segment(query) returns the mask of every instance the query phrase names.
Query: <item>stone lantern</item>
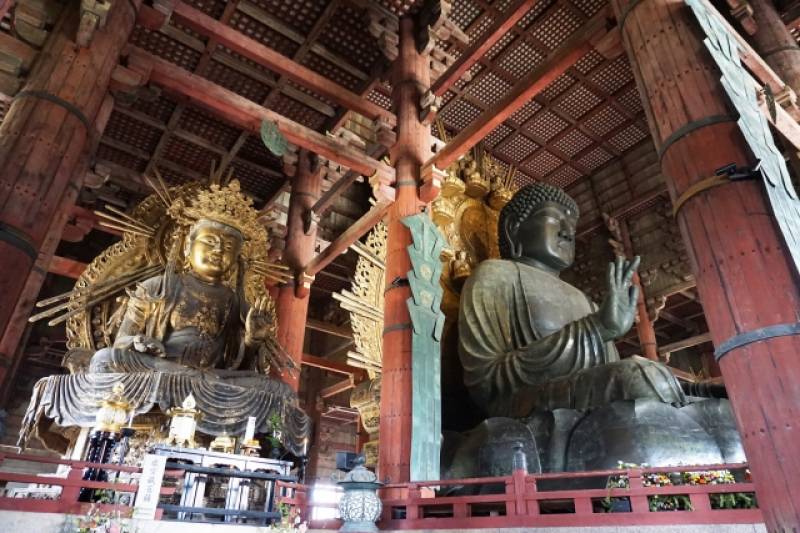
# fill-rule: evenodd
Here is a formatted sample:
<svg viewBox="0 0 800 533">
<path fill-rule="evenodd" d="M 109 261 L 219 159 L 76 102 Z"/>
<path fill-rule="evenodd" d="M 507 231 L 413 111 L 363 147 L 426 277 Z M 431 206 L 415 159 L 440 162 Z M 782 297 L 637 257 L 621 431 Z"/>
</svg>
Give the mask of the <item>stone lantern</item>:
<svg viewBox="0 0 800 533">
<path fill-rule="evenodd" d="M 364 456 L 358 456 L 355 461 L 356 466 L 338 483 L 343 489 L 344 493 L 338 505 L 339 512 L 344 523 L 338 531 L 345 532 L 378 532 L 375 522 L 381 517 L 382 505 L 376 490 L 384 484 L 377 481 L 377 476 L 363 465 L 365 461 Z"/>
</svg>

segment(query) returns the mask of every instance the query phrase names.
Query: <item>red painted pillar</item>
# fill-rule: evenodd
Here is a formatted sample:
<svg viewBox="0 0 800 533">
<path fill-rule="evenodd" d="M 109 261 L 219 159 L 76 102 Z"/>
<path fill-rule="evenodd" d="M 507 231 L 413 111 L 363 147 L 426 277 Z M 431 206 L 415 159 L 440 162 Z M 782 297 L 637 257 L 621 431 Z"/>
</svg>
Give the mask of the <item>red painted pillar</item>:
<svg viewBox="0 0 800 533">
<path fill-rule="evenodd" d="M 758 30 L 752 37 L 752 43 L 757 52 L 782 79 L 790 87 L 796 92 L 800 91 L 800 47 L 795 39 L 778 13 L 772 0 L 748 0 L 753 10 L 753 16 Z"/>
<path fill-rule="evenodd" d="M 389 478 L 392 483 L 409 482 L 412 416 L 411 325 L 406 300 L 411 296 L 406 275 L 411 268 L 406 246 L 411 244 L 411 234 L 401 222 L 401 218 L 418 213 L 422 205 L 418 193 L 421 166 L 431 155 L 430 148 L 431 142 L 430 129 L 419 121 L 419 103 L 422 92 L 430 86 L 429 62 L 415 48 L 413 19 L 404 17 L 400 22 L 400 51 L 393 68 L 393 101 L 397 116 L 397 141 L 390 152 L 396 171 L 396 199 L 387 216 L 388 232 L 386 264 L 386 290 L 385 294 L 380 435 L 378 474 L 381 479 Z"/>
<path fill-rule="evenodd" d="M 642 285 L 638 272 L 633 275 L 632 283 L 639 288 L 639 293 L 637 303 L 637 311 L 636 328 L 639 341 L 643 356 L 651 360 L 658 361 L 657 340 L 653 323 L 650 319 L 645 300 L 644 288 Z M 629 259 L 633 258 L 634 254 L 628 226 L 626 220 L 622 219 L 619 224 L 623 247 L 626 255 Z"/>
<path fill-rule="evenodd" d="M 4 340 L 0 357 L 0 383 L 4 380 L 16 347 L 11 341 L 9 327 L 18 331 L 27 317 L 16 311 L 21 298 L 30 296 L 26 283 L 47 239 L 60 237 L 65 222 L 60 209 L 67 195 L 80 189 L 84 173 L 79 171 L 80 161 L 92 147 L 90 136 L 106 95 L 111 73 L 132 29 L 141 0 L 113 2 L 104 28 L 96 30 L 88 47 L 80 49 L 75 42 L 79 24 L 79 2 L 69 2 L 39 56 L 24 88 L 14 99 L 0 129 L 0 273 L 0 334 Z"/>
<path fill-rule="evenodd" d="M 279 288 L 276 306 L 278 322 L 278 341 L 284 348 L 295 363 L 296 370 L 292 375 L 284 371 L 280 377 L 296 391 L 298 391 L 309 300 L 309 290 L 312 279 L 307 279 L 303 271 L 305 266 L 313 258 L 317 231 L 316 224 L 311 224 L 306 232 L 304 221 L 307 213 L 319 197 L 321 186 L 321 174 L 312 170 L 310 156 L 306 150 L 300 150 L 297 173 L 292 182 L 287 224 L 286 244 L 283 254 L 283 261 L 295 274 L 294 281 L 283 285 Z"/>
<path fill-rule="evenodd" d="M 612 0 L 618 19 L 622 21 L 623 43 L 631 61 L 648 118 L 655 145 L 662 153 L 662 169 L 673 201 L 693 185 L 727 164 L 746 166 L 753 163 L 720 84 L 720 74 L 704 46 L 698 24 L 682 0 Z M 691 197 L 676 216 L 689 253 L 708 324 L 715 346 L 738 334 L 777 324 L 796 323 L 800 314 L 800 288 L 759 180 L 726 183 Z M 753 474 L 758 496 L 768 529 L 773 532 L 800 531 L 800 457 L 797 444 L 800 440 L 800 336 L 784 336 L 744 345 L 727 353 L 720 361 L 721 368 Z"/>
</svg>

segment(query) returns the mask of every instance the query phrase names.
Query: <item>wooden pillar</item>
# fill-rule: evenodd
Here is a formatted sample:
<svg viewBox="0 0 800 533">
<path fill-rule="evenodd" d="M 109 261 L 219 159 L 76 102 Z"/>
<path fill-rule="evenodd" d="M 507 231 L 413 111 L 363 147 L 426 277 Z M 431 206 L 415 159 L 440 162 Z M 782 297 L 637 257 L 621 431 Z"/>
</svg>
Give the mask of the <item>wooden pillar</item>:
<svg viewBox="0 0 800 533">
<path fill-rule="evenodd" d="M 657 362 L 658 358 L 657 341 L 653 323 L 650 319 L 645 300 L 644 288 L 641 282 L 638 272 L 635 272 L 632 280 L 633 284 L 639 288 L 639 293 L 637 303 L 637 313 L 636 324 L 637 334 L 644 357 Z M 626 256 L 631 259 L 635 256 L 630 237 L 628 225 L 626 219 L 620 219 L 619 223 L 622 242 Z"/>
<path fill-rule="evenodd" d="M 397 117 L 397 142 L 389 152 L 396 171 L 396 199 L 387 216 L 388 233 L 385 277 L 387 285 L 385 294 L 380 434 L 378 473 L 380 479 L 388 479 L 393 483 L 409 482 L 412 419 L 411 324 L 406 301 L 410 296 L 407 275 L 411 267 L 407 248 L 412 242 L 409 230 L 401 224 L 401 219 L 419 212 L 423 205 L 418 194 L 421 166 L 430 156 L 431 130 L 419 121 L 419 104 L 421 95 L 430 85 L 429 61 L 416 50 L 414 39 L 414 23 L 410 17 L 400 19 L 400 53 L 393 66 L 393 101 Z"/>
<path fill-rule="evenodd" d="M 783 81 L 796 92 L 800 92 L 800 47 L 779 15 L 772 0 L 748 0 L 753 10 L 753 15 L 757 28 L 756 32 L 752 37 L 752 43 L 755 49 L 759 54 Z"/>
<path fill-rule="evenodd" d="M 286 245 L 283 254 L 283 262 L 294 271 L 294 281 L 279 287 L 276 307 L 278 322 L 278 341 L 284 348 L 295 363 L 296 371 L 291 374 L 284 371 L 280 377 L 296 391 L 298 390 L 309 301 L 309 291 L 311 280 L 304 273 L 304 268 L 314 256 L 317 228 L 315 223 L 306 224 L 311 208 L 319 197 L 321 188 L 321 173 L 312 169 L 311 156 L 305 149 L 301 149 L 299 155 L 297 173 L 291 184 L 290 202 L 287 221 Z"/>
<path fill-rule="evenodd" d="M 27 317 L 18 304 L 21 299 L 35 298 L 35 287 L 27 283 L 34 265 L 48 240 L 60 238 L 66 218 L 60 216 L 63 202 L 80 189 L 84 173 L 79 171 L 80 161 L 92 147 L 90 137 L 106 95 L 111 73 L 132 29 L 141 0 L 113 2 L 104 28 L 95 30 L 88 47 L 81 48 L 76 45 L 80 17 L 79 2 L 70 2 L 65 7 L 22 91 L 15 97 L 0 127 L 0 270 L 0 331 L 3 341 L 0 357 L 0 383 L 7 372 L 17 344 L 10 339 L 17 339 Z"/>
<path fill-rule="evenodd" d="M 663 153 L 661 165 L 673 203 L 687 189 L 725 165 L 749 166 L 754 163 L 724 94 L 718 70 L 704 46 L 697 21 L 682 0 L 613 0 L 623 39 L 642 98 L 656 148 Z M 800 286 L 759 180 L 744 180 L 715 187 L 689 198 L 676 216 L 688 251 L 713 342 L 717 346 L 736 335 L 772 325 L 796 323 L 800 314 Z M 747 344 L 729 352 L 719 361 L 750 465 L 767 527 L 772 532 L 800 530 L 800 455 L 796 452 L 800 436 L 800 336 L 782 336 Z"/>
</svg>

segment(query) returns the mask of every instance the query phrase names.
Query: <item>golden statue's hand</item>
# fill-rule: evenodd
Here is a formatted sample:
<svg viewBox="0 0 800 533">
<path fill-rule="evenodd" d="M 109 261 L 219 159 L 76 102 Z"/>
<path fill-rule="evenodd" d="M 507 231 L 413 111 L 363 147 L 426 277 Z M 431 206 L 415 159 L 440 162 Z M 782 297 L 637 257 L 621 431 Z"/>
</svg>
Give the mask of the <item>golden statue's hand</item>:
<svg viewBox="0 0 800 533">
<path fill-rule="evenodd" d="M 247 344 L 251 344 L 255 342 L 263 341 L 267 336 L 271 323 L 271 319 L 267 312 L 268 302 L 267 297 L 260 297 L 254 303 L 249 310 L 245 322 L 245 340 Z"/>
<path fill-rule="evenodd" d="M 134 335 L 132 345 L 134 350 L 138 352 L 153 355 L 160 357 L 166 357 L 166 351 L 164 345 L 159 340 L 143 335 Z"/>
</svg>

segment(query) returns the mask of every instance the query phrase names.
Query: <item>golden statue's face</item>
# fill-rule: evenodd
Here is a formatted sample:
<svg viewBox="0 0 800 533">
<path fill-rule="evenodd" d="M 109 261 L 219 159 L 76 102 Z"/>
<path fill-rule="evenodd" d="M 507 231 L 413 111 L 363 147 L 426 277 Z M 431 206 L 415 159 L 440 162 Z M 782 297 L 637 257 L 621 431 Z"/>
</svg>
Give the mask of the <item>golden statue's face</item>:
<svg viewBox="0 0 800 533">
<path fill-rule="evenodd" d="M 201 279 L 211 282 L 218 282 L 226 275 L 234 264 L 239 254 L 241 246 L 241 238 L 237 231 L 221 224 L 207 221 L 199 221 L 192 230 L 188 251 L 188 259 L 193 272 Z"/>
</svg>

